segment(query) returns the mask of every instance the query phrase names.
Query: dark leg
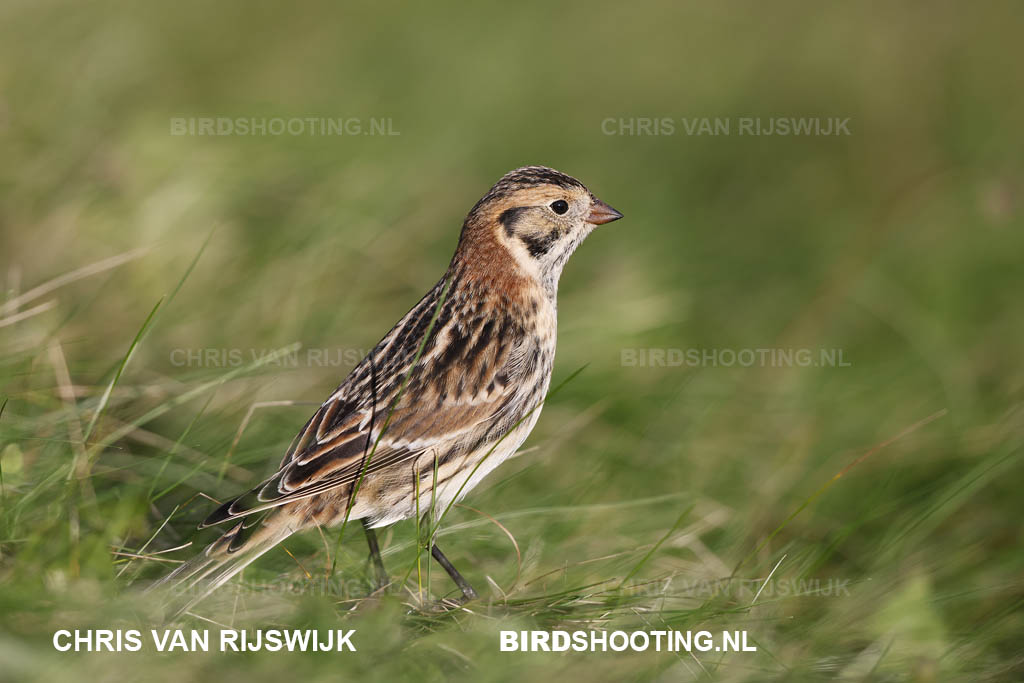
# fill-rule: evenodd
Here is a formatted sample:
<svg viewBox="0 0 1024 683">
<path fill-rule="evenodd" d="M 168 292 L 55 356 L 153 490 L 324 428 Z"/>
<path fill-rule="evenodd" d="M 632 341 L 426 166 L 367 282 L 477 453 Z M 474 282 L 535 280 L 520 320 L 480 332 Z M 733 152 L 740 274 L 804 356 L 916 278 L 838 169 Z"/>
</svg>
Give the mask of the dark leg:
<svg viewBox="0 0 1024 683">
<path fill-rule="evenodd" d="M 363 528 L 366 535 L 370 553 L 370 558 L 374 563 L 377 576 L 377 588 L 378 590 L 388 585 L 389 579 L 383 563 L 376 535 L 375 530 L 368 525 L 366 520 L 362 520 Z"/>
<path fill-rule="evenodd" d="M 461 590 L 463 594 L 461 602 L 477 599 L 478 595 L 469 583 L 465 580 L 444 555 L 437 545 L 433 545 L 431 552 L 432 555 L 438 562 Z"/>
</svg>

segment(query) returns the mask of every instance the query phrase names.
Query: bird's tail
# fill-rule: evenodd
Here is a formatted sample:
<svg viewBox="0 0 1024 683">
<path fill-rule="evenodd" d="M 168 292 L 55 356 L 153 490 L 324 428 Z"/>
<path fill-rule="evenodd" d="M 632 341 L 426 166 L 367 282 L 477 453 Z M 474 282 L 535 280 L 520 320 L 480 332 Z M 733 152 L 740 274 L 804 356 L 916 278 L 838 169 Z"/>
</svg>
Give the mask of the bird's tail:
<svg viewBox="0 0 1024 683">
<path fill-rule="evenodd" d="M 175 618 L 195 605 L 262 555 L 300 529 L 299 520 L 286 509 L 278 508 L 267 513 L 254 515 L 243 518 L 198 555 L 180 566 L 167 576 L 151 586 L 149 590 L 165 592 L 171 611 L 170 617 Z"/>
</svg>

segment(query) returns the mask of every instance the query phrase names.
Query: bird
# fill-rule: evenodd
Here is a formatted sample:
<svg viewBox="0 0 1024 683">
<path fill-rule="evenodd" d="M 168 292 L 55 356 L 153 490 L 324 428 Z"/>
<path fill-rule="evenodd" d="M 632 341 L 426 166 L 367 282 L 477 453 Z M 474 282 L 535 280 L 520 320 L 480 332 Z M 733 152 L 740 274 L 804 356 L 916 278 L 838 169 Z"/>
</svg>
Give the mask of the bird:
<svg viewBox="0 0 1024 683">
<path fill-rule="evenodd" d="M 291 442 L 274 474 L 246 492 L 222 503 L 198 527 L 224 526 L 222 535 L 156 585 L 191 595 L 178 614 L 199 602 L 267 551 L 295 533 L 318 526 L 330 527 L 358 520 L 362 523 L 379 587 L 389 582 L 374 530 L 432 511 L 444 510 L 462 498 L 501 463 L 516 452 L 536 424 L 551 381 L 556 346 L 558 282 L 567 260 L 595 227 L 618 220 L 624 215 L 596 197 L 578 179 L 545 166 L 523 166 L 504 175 L 477 201 L 464 220 L 453 258 L 439 281 L 406 313 L 317 409 Z M 431 538 L 430 551 L 461 592 L 457 605 L 479 597 Z"/>
</svg>

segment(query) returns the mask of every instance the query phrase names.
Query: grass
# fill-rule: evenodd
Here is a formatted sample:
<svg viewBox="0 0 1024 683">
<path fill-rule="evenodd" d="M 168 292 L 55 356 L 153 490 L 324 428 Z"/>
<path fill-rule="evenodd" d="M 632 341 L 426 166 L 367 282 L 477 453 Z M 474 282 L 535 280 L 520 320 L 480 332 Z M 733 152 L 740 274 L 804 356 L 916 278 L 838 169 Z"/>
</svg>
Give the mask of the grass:
<svg viewBox="0 0 1024 683">
<path fill-rule="evenodd" d="M 1021 62 L 1015 5 L 862 7 L 632 5 L 368 6 L 247 4 L 89 7 L 60 2 L 6 7 L 0 27 L 0 278 L 0 680 L 474 679 L 999 681 L 1020 678 L 1024 596 L 1020 482 L 1024 476 L 1022 206 L 1024 98 L 1011 65 Z M 57 628 L 150 628 L 160 616 L 136 587 L 167 572 L 214 537 L 194 527 L 220 501 L 267 475 L 316 404 L 444 271 L 464 213 L 498 176 L 524 163 L 546 163 L 578 176 L 627 218 L 596 231 L 570 262 L 561 282 L 557 387 L 524 449 L 427 530 L 405 521 L 380 534 L 385 563 L 399 586 L 376 595 L 361 533 L 327 530 L 294 536 L 196 609 L 191 627 L 356 629 L 357 654 L 58 653 L 51 644 Z M 746 630 L 757 653 L 501 653 L 501 629 Z M 170 136 L 171 118 L 205 116 L 389 118 L 399 136 Z M 681 118 L 849 117 L 850 136 L 687 136 Z M 759 350 L 841 351 L 843 363 L 664 363 L 674 352 Z M 418 542 L 436 532 L 447 555 L 482 595 L 466 609 L 440 613 L 419 606 L 458 593 Z M 673 118 L 674 135 L 607 135 L 601 127 L 639 118 Z"/>
</svg>

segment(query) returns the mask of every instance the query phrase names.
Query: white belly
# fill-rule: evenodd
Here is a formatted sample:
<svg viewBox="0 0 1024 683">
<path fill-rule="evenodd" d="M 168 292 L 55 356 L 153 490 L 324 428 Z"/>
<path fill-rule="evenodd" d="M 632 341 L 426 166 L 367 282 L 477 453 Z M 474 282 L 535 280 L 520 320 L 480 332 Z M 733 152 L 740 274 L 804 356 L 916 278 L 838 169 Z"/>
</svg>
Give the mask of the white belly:
<svg viewBox="0 0 1024 683">
<path fill-rule="evenodd" d="M 406 496 L 400 501 L 390 501 L 375 509 L 369 509 L 358 516 L 370 518 L 372 528 L 387 526 L 402 520 L 426 514 L 433 508 L 435 517 L 445 513 L 450 505 L 462 499 L 492 471 L 515 453 L 532 430 L 541 413 L 539 406 L 527 419 L 495 446 L 491 444 L 465 456 L 453 460 L 438 469 L 435 480 L 440 482 L 435 495 L 433 490 L 434 472 L 429 456 L 420 459 L 420 467 L 425 476 L 421 479 L 418 508 L 415 494 Z"/>
</svg>

